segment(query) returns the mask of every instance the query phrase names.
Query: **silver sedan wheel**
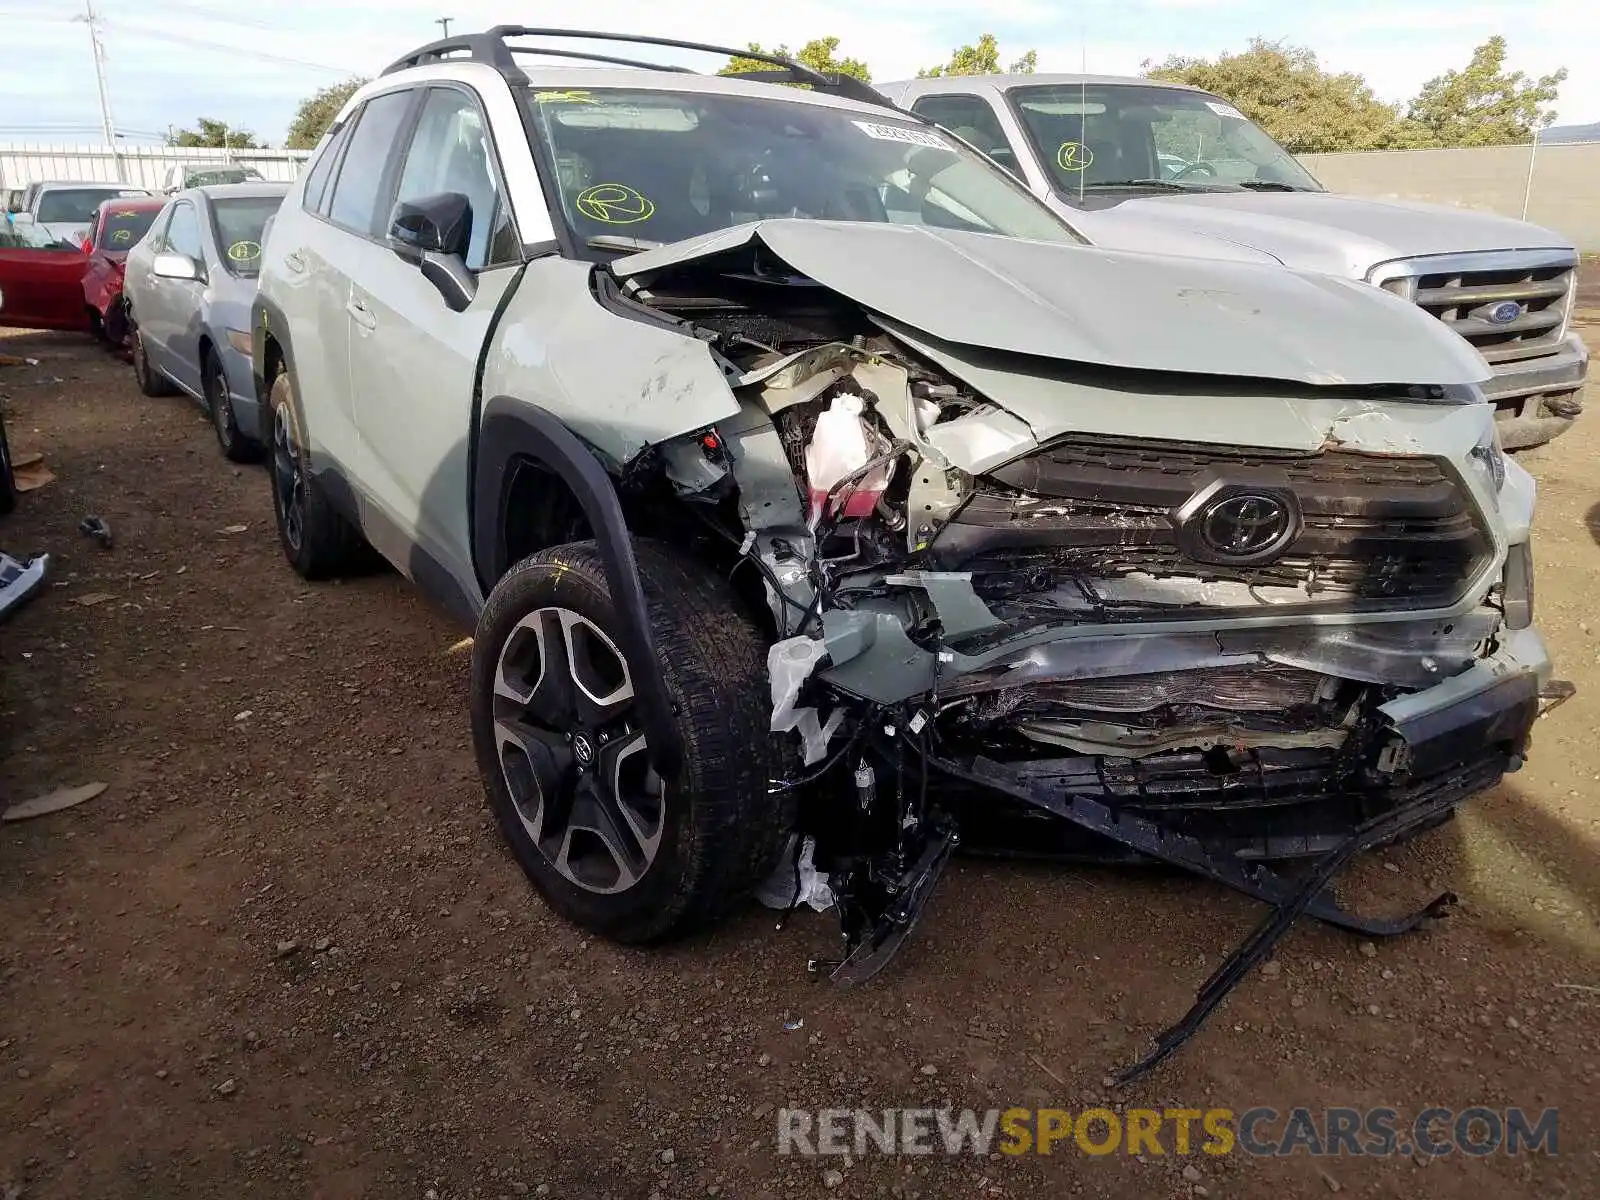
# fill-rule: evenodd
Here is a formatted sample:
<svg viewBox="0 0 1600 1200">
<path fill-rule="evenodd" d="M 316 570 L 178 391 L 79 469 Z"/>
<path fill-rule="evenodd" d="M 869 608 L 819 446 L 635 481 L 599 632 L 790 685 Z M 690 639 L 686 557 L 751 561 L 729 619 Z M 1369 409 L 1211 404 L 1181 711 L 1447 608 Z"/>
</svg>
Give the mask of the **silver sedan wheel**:
<svg viewBox="0 0 1600 1200">
<path fill-rule="evenodd" d="M 500 649 L 494 681 L 494 727 L 502 773 L 523 828 L 540 853 L 563 878 L 588 891 L 607 894 L 623 893 L 637 884 L 655 860 L 665 825 L 665 786 L 650 764 L 629 669 L 616 644 L 594 622 L 569 608 L 547 607 L 531 611 L 516 624 Z"/>
</svg>

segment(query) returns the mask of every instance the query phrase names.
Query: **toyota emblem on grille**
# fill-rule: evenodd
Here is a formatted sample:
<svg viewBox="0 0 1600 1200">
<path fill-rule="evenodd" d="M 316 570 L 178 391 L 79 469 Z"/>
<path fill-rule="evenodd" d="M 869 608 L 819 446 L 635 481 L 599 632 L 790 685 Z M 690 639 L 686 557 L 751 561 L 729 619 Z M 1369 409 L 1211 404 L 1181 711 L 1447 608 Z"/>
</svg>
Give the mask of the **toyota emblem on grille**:
<svg viewBox="0 0 1600 1200">
<path fill-rule="evenodd" d="M 1285 504 L 1274 496 L 1254 493 L 1243 493 L 1215 501 L 1202 512 L 1198 530 L 1204 543 L 1219 555 L 1234 559 L 1251 559 L 1279 545 L 1291 530 L 1291 513 Z"/>
<path fill-rule="evenodd" d="M 1230 566 L 1256 566 L 1274 561 L 1297 540 L 1304 526 L 1299 501 L 1289 480 L 1236 479 L 1214 476 L 1198 481 L 1200 485 L 1172 515 L 1179 547 L 1192 560 Z"/>
<path fill-rule="evenodd" d="M 1516 301 L 1506 300 L 1492 306 L 1486 314 L 1489 321 L 1495 324 L 1507 324 L 1517 319 L 1523 312 L 1522 305 Z"/>
</svg>

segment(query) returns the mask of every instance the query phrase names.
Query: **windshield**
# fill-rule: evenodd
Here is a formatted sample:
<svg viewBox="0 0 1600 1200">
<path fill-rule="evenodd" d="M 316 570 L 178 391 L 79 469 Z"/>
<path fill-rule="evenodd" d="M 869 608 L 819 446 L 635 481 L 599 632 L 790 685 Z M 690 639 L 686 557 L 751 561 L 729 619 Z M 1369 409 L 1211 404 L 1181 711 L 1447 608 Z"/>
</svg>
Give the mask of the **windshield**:
<svg viewBox="0 0 1600 1200">
<path fill-rule="evenodd" d="M 224 266 L 232 274 L 242 276 L 258 274 L 266 223 L 278 212 L 282 197 L 260 197 L 217 199 L 212 201 L 213 218 L 217 244 L 221 249 Z"/>
<path fill-rule="evenodd" d="M 564 216 L 580 241 L 613 251 L 640 244 L 664 244 L 763 218 L 805 218 L 934 226 L 1055 242 L 1076 242 L 1081 239 L 1005 173 L 933 129 L 902 117 L 875 117 L 807 102 L 717 94 L 598 89 L 533 92 L 537 128 L 556 166 Z"/>
<path fill-rule="evenodd" d="M 192 187 L 253 182 L 265 182 L 262 176 L 255 168 L 236 166 L 221 166 L 192 169 L 185 173 L 184 187 Z"/>
<path fill-rule="evenodd" d="M 0 249 L 44 250 L 83 254 L 82 246 L 66 239 L 57 237 L 39 224 L 15 224 L 0 216 Z"/>
<path fill-rule="evenodd" d="M 1159 86 L 1063 84 L 1017 88 L 1009 93 L 1026 133 L 1059 192 L 1071 198 L 1085 192 L 1144 184 L 1158 189 L 1235 190 L 1242 188 L 1321 191 L 1320 185 L 1293 157 L 1233 106 L 1203 93 Z"/>
<path fill-rule="evenodd" d="M 36 221 L 43 223 L 64 223 L 89 224 L 94 221 L 98 206 L 106 200 L 117 195 L 119 189 L 112 188 L 80 189 L 58 189 L 52 188 L 44 193 L 39 200 Z"/>
<path fill-rule="evenodd" d="M 159 214 L 160 208 L 128 209 L 113 207 L 107 209 L 99 233 L 98 248 L 114 252 L 125 252 L 142 239 Z"/>
</svg>

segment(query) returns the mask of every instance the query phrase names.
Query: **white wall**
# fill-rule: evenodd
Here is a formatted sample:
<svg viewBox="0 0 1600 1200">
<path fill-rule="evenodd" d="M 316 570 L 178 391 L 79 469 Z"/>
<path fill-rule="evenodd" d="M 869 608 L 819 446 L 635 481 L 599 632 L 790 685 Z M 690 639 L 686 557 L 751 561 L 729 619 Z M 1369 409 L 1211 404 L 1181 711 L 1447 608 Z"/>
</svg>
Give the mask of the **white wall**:
<svg viewBox="0 0 1600 1200">
<path fill-rule="evenodd" d="M 151 146 L 121 146 L 86 145 L 0 142 L 0 188 L 12 188 L 43 180 L 123 182 L 129 185 L 161 189 L 171 164 L 178 162 L 204 163 L 226 161 L 254 167 L 269 181 L 292 182 L 310 151 L 274 150 L 229 150 Z"/>
</svg>

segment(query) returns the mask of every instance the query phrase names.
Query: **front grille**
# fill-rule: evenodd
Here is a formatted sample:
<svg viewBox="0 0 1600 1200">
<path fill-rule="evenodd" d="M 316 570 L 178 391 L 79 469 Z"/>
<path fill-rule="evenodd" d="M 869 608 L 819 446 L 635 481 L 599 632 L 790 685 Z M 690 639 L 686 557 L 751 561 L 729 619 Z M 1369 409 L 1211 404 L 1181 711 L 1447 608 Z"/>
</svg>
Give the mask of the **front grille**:
<svg viewBox="0 0 1600 1200">
<path fill-rule="evenodd" d="M 1413 260 L 1384 267 L 1381 286 L 1421 306 L 1477 348 L 1491 366 L 1546 354 L 1558 348 L 1564 337 L 1574 290 L 1576 258 L 1563 252 L 1531 251 L 1453 255 Z M 1516 315 L 1495 320 L 1497 306 L 1516 304 Z"/>
<path fill-rule="evenodd" d="M 1379 609 L 1444 607 L 1458 600 L 1492 554 L 1491 540 L 1465 488 L 1442 461 L 1335 451 L 1302 454 L 1241 451 L 1184 444 L 1072 438 L 1059 441 L 978 480 L 972 497 L 935 541 L 931 554 L 942 569 L 972 571 L 976 589 L 989 601 L 1024 600 L 1075 588 L 1103 618 L 1164 617 L 1175 606 Z M 1270 483 L 1294 492 L 1304 516 L 1301 531 L 1274 562 L 1250 566 L 1198 562 L 1183 551 L 1173 515 L 1206 481 L 1219 478 L 1243 484 Z M 1141 593 L 1106 587 L 1107 581 L 1150 583 Z M 1185 580 L 1184 587 L 1162 588 L 1167 580 Z M 1207 590 L 1189 584 L 1234 586 Z"/>
</svg>

